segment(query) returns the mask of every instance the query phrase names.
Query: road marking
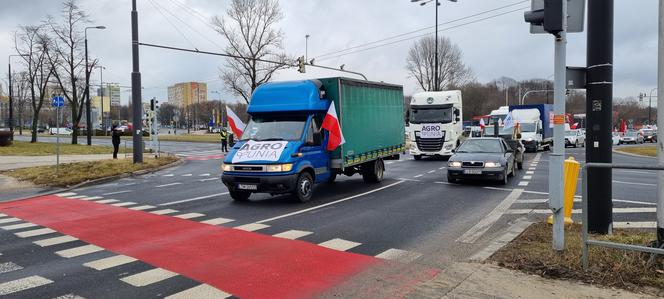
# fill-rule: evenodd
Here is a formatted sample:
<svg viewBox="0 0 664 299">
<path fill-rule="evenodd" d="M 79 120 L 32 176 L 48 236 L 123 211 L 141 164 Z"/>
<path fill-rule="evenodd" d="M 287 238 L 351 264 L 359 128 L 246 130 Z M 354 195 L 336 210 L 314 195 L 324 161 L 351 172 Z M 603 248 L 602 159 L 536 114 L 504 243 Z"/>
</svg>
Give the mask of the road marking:
<svg viewBox="0 0 664 299">
<path fill-rule="evenodd" d="M 224 193 L 220 193 L 203 196 L 193 198 L 189 199 L 181 200 L 177 201 L 158 204 L 160 206 L 165 206 L 174 205 L 176 204 L 188 202 L 200 200 L 210 198 L 216 197 L 224 195 L 229 194 L 229 192 L 222 192 Z"/>
<path fill-rule="evenodd" d="M 524 187 L 529 185 L 529 182 L 527 181 L 522 181 L 518 183 L 518 186 L 522 186 Z"/>
<path fill-rule="evenodd" d="M 209 176 L 212 174 L 206 173 L 205 174 L 201 174 L 198 176 L 207 177 L 205 176 Z"/>
<path fill-rule="evenodd" d="M 613 171 L 618 171 L 631 173 L 642 174 L 647 174 L 649 175 L 656 174 L 656 172 L 650 171 L 640 171 L 624 170 L 615 170 Z"/>
<path fill-rule="evenodd" d="M 105 193 L 101 195 L 107 196 L 108 195 L 110 195 L 119 194 L 131 192 L 134 190 L 122 190 L 124 191 L 120 191 Z"/>
<path fill-rule="evenodd" d="M 0 218 L 3 218 L 8 216 L 8 215 L 0 213 Z"/>
<path fill-rule="evenodd" d="M 0 274 L 14 271 L 23 269 L 24 268 L 12 262 L 6 262 L 4 263 L 0 263 Z"/>
<path fill-rule="evenodd" d="M 30 237 L 39 236 L 56 232 L 56 231 L 53 230 L 49 228 L 40 228 L 42 229 L 38 229 L 15 233 L 15 235 L 21 238 L 25 238 Z"/>
<path fill-rule="evenodd" d="M 173 174 L 167 174 L 163 175 L 163 177 L 172 177 L 175 175 Z"/>
<path fill-rule="evenodd" d="M 134 202 L 122 202 L 118 203 L 110 204 L 113 206 L 122 207 L 137 204 Z"/>
<path fill-rule="evenodd" d="M 76 195 L 78 193 L 70 192 L 64 192 L 66 193 L 61 193 L 55 194 L 56 196 L 63 197 L 67 197 Z"/>
<path fill-rule="evenodd" d="M 183 184 L 180 182 L 175 182 L 173 183 L 172 183 L 160 185 L 155 186 L 155 188 L 159 188 L 171 186 Z"/>
<path fill-rule="evenodd" d="M 155 206 L 149 205 L 140 205 L 142 206 L 138 206 L 129 208 L 129 209 L 134 210 L 140 211 L 150 209 L 155 208 Z"/>
<path fill-rule="evenodd" d="M 312 234 L 312 232 L 296 230 L 290 230 L 278 234 L 272 235 L 275 237 L 283 238 L 292 240 L 296 239 Z"/>
<path fill-rule="evenodd" d="M 201 284 L 201 285 L 194 287 L 172 295 L 165 297 L 167 299 L 183 299 L 196 298 L 217 299 L 221 299 L 231 297 L 231 295 L 227 293 L 213 287 L 207 284 Z"/>
<path fill-rule="evenodd" d="M 487 259 L 497 251 L 502 248 L 523 232 L 524 230 L 532 224 L 532 222 L 528 221 L 524 218 L 520 218 L 506 230 L 508 231 L 493 241 L 487 246 L 469 258 L 474 261 L 483 261 Z"/>
<path fill-rule="evenodd" d="M 251 224 L 247 224 L 235 227 L 233 228 L 245 231 L 251 232 L 265 228 L 269 227 L 269 225 L 262 224 L 258 223 L 249 223 Z"/>
<path fill-rule="evenodd" d="M 21 221 L 21 219 L 12 217 L 13 218 L 0 219 L 0 224 L 9 223 L 14 222 Z"/>
<path fill-rule="evenodd" d="M 191 174 L 183 174 L 182 177 L 190 177 L 193 175 Z"/>
<path fill-rule="evenodd" d="M 440 184 L 449 185 L 453 185 L 452 183 L 440 181 L 437 181 L 433 183 Z"/>
<path fill-rule="evenodd" d="M 263 223 L 272 221 L 292 216 L 297 215 L 315 210 L 332 205 L 350 200 L 356 198 L 371 194 L 391 187 L 395 186 L 404 182 L 406 180 L 400 180 L 396 182 L 370 191 L 369 191 L 341 199 L 324 204 L 317 206 L 286 214 L 282 215 L 255 222 L 256 223 Z"/>
<path fill-rule="evenodd" d="M 526 171 L 526 174 L 529 175 L 533 175 L 534 173 L 534 171 Z"/>
<path fill-rule="evenodd" d="M 122 255 L 117 255 L 115 256 L 109 257 L 85 263 L 84 266 L 95 269 L 99 271 L 122 265 L 136 261 L 137 259 L 128 256 Z"/>
<path fill-rule="evenodd" d="M 102 204 L 107 204 L 112 203 L 119 202 L 119 200 L 111 199 L 108 199 L 104 200 L 100 200 L 95 202 Z"/>
<path fill-rule="evenodd" d="M 178 275 L 179 274 L 164 269 L 158 268 L 153 269 L 119 279 L 124 282 L 137 287 L 141 287 L 145 286 L 162 281 L 167 279 Z"/>
<path fill-rule="evenodd" d="M 100 196 L 87 196 L 79 198 L 80 200 L 91 201 L 99 199 L 101 199 L 104 197 Z"/>
<path fill-rule="evenodd" d="M 514 189 L 510 194 L 487 215 L 480 220 L 476 225 L 471 228 L 455 241 L 463 243 L 474 243 L 478 239 L 496 223 L 500 217 L 504 214 L 521 195 L 524 189 Z"/>
<path fill-rule="evenodd" d="M 537 169 L 532 167 L 527 170 L 531 171 L 535 171 Z"/>
<path fill-rule="evenodd" d="M 630 182 L 621 181 L 613 180 L 613 183 L 618 183 L 631 185 L 646 186 L 657 186 L 657 184 L 642 183 Z"/>
<path fill-rule="evenodd" d="M 61 237 L 57 237 L 45 239 L 37 241 L 34 241 L 33 243 L 42 247 L 46 247 L 65 243 L 75 241 L 79 240 L 78 239 L 72 236 L 59 236 Z"/>
<path fill-rule="evenodd" d="M 158 215 L 163 215 L 168 214 L 180 212 L 178 210 L 168 209 L 163 209 L 161 210 L 160 210 L 149 212 Z"/>
<path fill-rule="evenodd" d="M 0 296 L 3 296 L 26 290 L 52 283 L 54 282 L 50 280 L 37 275 L 11 281 L 0 284 Z"/>
<path fill-rule="evenodd" d="M 5 230 L 13 230 L 32 227 L 38 226 L 37 224 L 29 223 L 23 223 L 21 224 L 17 224 L 6 226 L 0 227 L 1 228 Z"/>
<path fill-rule="evenodd" d="M 228 223 L 234 221 L 233 219 L 221 218 L 220 216 L 219 218 L 215 218 L 203 221 L 199 221 L 202 223 L 212 225 L 216 225 Z"/>
<path fill-rule="evenodd" d="M 201 217 L 205 216 L 205 214 L 197 213 L 188 213 L 184 214 L 178 215 L 173 216 L 179 218 L 184 219 L 189 219 Z"/>
<path fill-rule="evenodd" d="M 207 178 L 209 179 L 204 179 L 198 180 L 201 182 L 216 180 L 218 180 L 218 178 Z"/>
<path fill-rule="evenodd" d="M 656 208 L 613 208 L 613 214 L 637 213 L 656 213 Z M 512 209 L 508 210 L 506 214 L 551 214 L 551 210 L 547 209 Z M 581 209 L 573 209 L 572 212 L 574 214 L 580 214 L 582 213 Z"/>
<path fill-rule="evenodd" d="M 346 251 L 350 249 L 358 246 L 362 244 L 360 243 L 354 242 L 341 239 L 337 238 L 318 244 L 320 246 L 340 251 Z"/>
<path fill-rule="evenodd" d="M 410 181 L 417 182 L 421 182 L 421 180 L 414 179 L 402 178 L 397 178 L 401 181 Z"/>
<path fill-rule="evenodd" d="M 437 170 L 432 170 L 427 173 L 431 174 L 437 172 L 435 171 Z"/>
<path fill-rule="evenodd" d="M 78 199 L 88 197 L 84 195 L 76 195 L 78 196 L 73 196 L 67 197 L 70 199 Z"/>
<path fill-rule="evenodd" d="M 398 249 L 389 249 L 375 256 L 378 258 L 398 261 L 404 263 L 409 263 L 417 259 L 422 256 L 422 254 Z"/>
<path fill-rule="evenodd" d="M 55 253 L 65 258 L 71 258 L 92 253 L 98 252 L 103 250 L 103 248 L 93 245 L 86 245 L 82 246 L 69 249 L 57 251 Z"/>
<path fill-rule="evenodd" d="M 447 168 L 445 167 L 440 167 L 439 170 L 443 170 Z"/>
<path fill-rule="evenodd" d="M 69 294 L 59 296 L 52 299 L 87 299 L 85 298 L 71 293 Z"/>
<path fill-rule="evenodd" d="M 418 178 L 423 176 L 423 174 L 418 174 L 420 175 L 415 175 L 414 178 Z"/>
<path fill-rule="evenodd" d="M 532 178 L 532 176 L 530 175 L 526 175 L 522 177 L 522 179 L 527 180 L 531 180 Z"/>
<path fill-rule="evenodd" d="M 657 222 L 613 222 L 613 228 L 621 228 L 625 229 L 632 228 L 657 228 Z"/>
<path fill-rule="evenodd" d="M 391 161 L 387 161 L 389 162 L 385 162 L 385 164 L 389 165 L 394 163 Z"/>
</svg>

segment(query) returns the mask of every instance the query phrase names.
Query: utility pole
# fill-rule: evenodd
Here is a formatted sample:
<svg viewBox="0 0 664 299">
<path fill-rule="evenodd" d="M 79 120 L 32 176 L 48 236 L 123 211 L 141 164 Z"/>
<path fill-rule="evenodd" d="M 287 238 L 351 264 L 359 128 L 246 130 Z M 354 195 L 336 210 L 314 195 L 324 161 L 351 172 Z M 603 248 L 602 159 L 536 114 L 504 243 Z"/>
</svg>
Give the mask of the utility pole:
<svg viewBox="0 0 664 299">
<path fill-rule="evenodd" d="M 87 29 L 105 29 L 105 26 L 94 26 L 92 27 L 86 27 L 84 30 L 84 36 L 85 58 L 85 92 L 86 100 L 85 98 L 86 106 L 86 111 L 87 145 L 91 146 L 92 142 L 92 132 L 94 128 L 92 128 L 91 110 L 90 97 L 89 83 L 91 70 L 90 71 L 88 60 L 88 48 Z"/>
<path fill-rule="evenodd" d="M 13 139 L 13 133 L 14 129 L 13 122 L 13 86 L 12 82 L 11 61 L 11 57 L 14 55 L 10 55 L 8 61 L 8 71 L 9 71 L 8 75 L 8 79 L 9 83 L 8 82 L 9 102 L 9 120 L 8 118 L 9 127 L 11 134 L 12 141 Z"/>
<path fill-rule="evenodd" d="M 132 0 L 131 22 L 132 28 L 132 50 L 133 70 L 131 75 L 132 79 L 132 88 L 133 136 L 133 163 L 143 163 L 143 158 L 142 126 L 141 120 L 142 108 L 141 72 L 140 74 L 139 54 L 138 15 L 136 8 L 136 0 Z"/>
<path fill-rule="evenodd" d="M 588 163 L 612 163 L 612 107 L 613 85 L 613 44 L 614 0 L 588 0 L 587 68 L 587 94 L 586 109 L 588 126 L 587 135 L 586 159 Z M 588 228 L 591 233 L 607 234 L 612 232 L 612 169 L 593 168 L 588 170 L 587 190 L 590 190 L 588 197 Z"/>
<path fill-rule="evenodd" d="M 664 60 L 662 57 L 664 54 L 664 0 L 659 0 L 659 18 L 658 51 L 658 92 L 664 89 Z M 657 234 L 658 246 L 664 246 L 664 171 L 658 171 L 658 192 L 657 215 Z M 658 136 L 664 136 L 664 109 L 664 97 L 659 97 L 658 95 L 657 100 L 658 107 L 657 112 Z M 664 141 L 662 138 L 658 138 L 657 160 L 659 165 L 664 165 Z"/>
</svg>

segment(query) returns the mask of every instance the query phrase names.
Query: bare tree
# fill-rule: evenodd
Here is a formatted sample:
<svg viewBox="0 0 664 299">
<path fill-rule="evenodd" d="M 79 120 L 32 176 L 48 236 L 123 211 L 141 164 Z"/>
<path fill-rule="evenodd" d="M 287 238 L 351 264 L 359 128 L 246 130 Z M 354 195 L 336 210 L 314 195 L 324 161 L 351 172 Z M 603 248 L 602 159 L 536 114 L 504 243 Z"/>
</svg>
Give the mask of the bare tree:
<svg viewBox="0 0 664 299">
<path fill-rule="evenodd" d="M 88 15 L 77 4 L 77 0 L 64 0 L 62 12 L 62 23 L 57 23 L 53 17 L 49 17 L 46 23 L 51 30 L 53 42 L 47 54 L 49 62 L 54 70 L 53 74 L 59 86 L 64 92 L 64 96 L 70 105 L 73 130 L 71 143 L 76 145 L 80 130 L 79 125 L 83 114 L 86 95 L 85 80 L 86 72 L 88 76 L 97 63 L 96 59 L 92 60 L 87 69 L 85 67 L 85 57 L 83 53 L 83 27 L 90 22 Z"/>
<path fill-rule="evenodd" d="M 40 112 L 43 106 L 45 99 L 49 97 L 46 90 L 52 75 L 52 70 L 51 66 L 48 62 L 47 53 L 49 46 L 49 39 L 44 30 L 44 26 L 20 26 L 14 37 L 16 51 L 21 54 L 27 67 L 27 75 L 26 80 L 29 86 L 29 97 L 32 110 L 31 139 L 32 143 L 37 142 L 37 128 L 40 117 Z"/>
<path fill-rule="evenodd" d="M 270 81 L 275 72 L 288 66 L 286 55 L 280 52 L 282 48 L 283 34 L 281 30 L 273 28 L 283 17 L 277 0 L 233 0 L 230 7 L 227 11 L 227 16 L 223 18 L 217 16 L 213 18 L 212 23 L 216 31 L 228 41 L 228 47 L 224 50 L 226 54 L 243 57 L 228 59 L 225 64 L 226 68 L 222 69 L 220 77 L 226 86 L 226 89 L 236 95 L 240 96 L 248 103 L 252 93 L 260 84 Z M 276 64 L 258 61 L 256 59 L 267 59 L 280 62 Z"/>
<path fill-rule="evenodd" d="M 29 91 L 30 85 L 28 81 L 28 73 L 24 71 L 19 73 L 14 73 L 12 76 L 14 79 L 12 83 L 13 87 L 14 106 L 16 110 L 17 122 L 18 123 L 19 135 L 23 135 L 23 130 L 25 122 L 25 115 L 27 111 L 29 100 Z"/>
<path fill-rule="evenodd" d="M 441 37 L 438 43 L 438 85 L 443 89 L 449 89 L 461 86 L 473 80 L 473 74 L 471 69 L 462 62 L 462 53 L 459 47 L 451 42 L 450 38 Z M 415 78 L 422 89 L 428 91 L 433 91 L 436 85 L 434 81 L 435 79 L 435 38 L 431 37 L 424 37 L 416 42 L 411 48 L 408 54 L 406 67 L 412 77 Z"/>
</svg>

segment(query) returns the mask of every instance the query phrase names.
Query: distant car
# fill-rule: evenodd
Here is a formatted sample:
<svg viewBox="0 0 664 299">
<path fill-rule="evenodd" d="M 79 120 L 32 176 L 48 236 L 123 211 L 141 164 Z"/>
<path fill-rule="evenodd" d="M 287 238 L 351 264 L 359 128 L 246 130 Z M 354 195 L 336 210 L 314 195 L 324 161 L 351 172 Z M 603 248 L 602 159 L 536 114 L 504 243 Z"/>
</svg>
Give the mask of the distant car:
<svg viewBox="0 0 664 299">
<path fill-rule="evenodd" d="M 640 144 L 644 143 L 643 135 L 642 135 L 637 131 L 627 131 L 621 138 L 620 144 Z"/>
<path fill-rule="evenodd" d="M 565 132 L 565 147 L 570 146 L 575 147 L 575 148 L 580 146 L 583 147 L 585 146 L 585 134 L 583 131 L 579 130 L 570 130 Z"/>
<path fill-rule="evenodd" d="M 642 129 L 641 132 L 643 136 L 644 142 L 655 143 L 657 142 L 657 138 L 656 131 L 652 129 Z"/>
<path fill-rule="evenodd" d="M 621 134 L 618 132 L 613 132 L 612 135 L 612 144 L 615 145 L 619 145 L 621 142 Z"/>
<path fill-rule="evenodd" d="M 52 135 L 71 135 L 73 131 L 71 129 L 67 128 L 50 128 L 49 130 L 49 134 Z"/>
<path fill-rule="evenodd" d="M 447 179 L 449 183 L 454 183 L 461 179 L 471 179 L 496 180 L 503 184 L 507 184 L 509 176 L 514 176 L 517 167 L 515 151 L 507 144 L 503 138 L 491 137 L 487 138 L 470 138 L 463 142 L 455 151 L 448 161 Z"/>
</svg>

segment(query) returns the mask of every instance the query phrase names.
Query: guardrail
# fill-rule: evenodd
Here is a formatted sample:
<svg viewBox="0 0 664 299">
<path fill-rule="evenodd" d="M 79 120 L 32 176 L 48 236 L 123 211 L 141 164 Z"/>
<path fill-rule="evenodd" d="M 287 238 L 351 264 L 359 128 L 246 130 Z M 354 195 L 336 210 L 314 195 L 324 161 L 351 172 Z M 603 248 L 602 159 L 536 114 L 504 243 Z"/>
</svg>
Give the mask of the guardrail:
<svg viewBox="0 0 664 299">
<path fill-rule="evenodd" d="M 582 260 L 584 270 L 588 268 L 589 250 L 590 245 L 626 250 L 637 251 L 647 253 L 664 255 L 664 249 L 642 246 L 618 243 L 606 241 L 595 240 L 589 239 L 588 226 L 588 205 L 587 174 L 589 168 L 622 169 L 664 171 L 664 166 L 638 166 L 623 164 L 599 163 L 587 163 L 583 166 L 582 195 L 582 207 L 583 237 L 583 243 Z"/>
</svg>

